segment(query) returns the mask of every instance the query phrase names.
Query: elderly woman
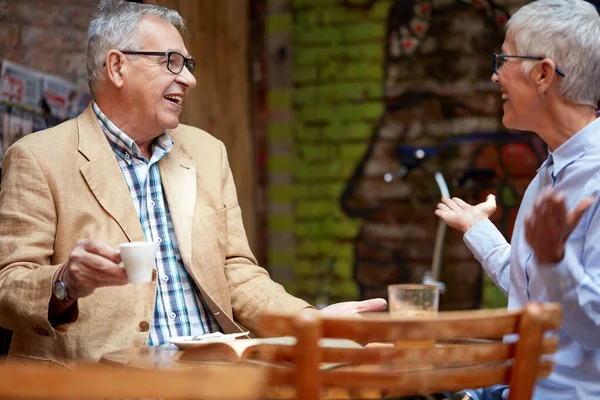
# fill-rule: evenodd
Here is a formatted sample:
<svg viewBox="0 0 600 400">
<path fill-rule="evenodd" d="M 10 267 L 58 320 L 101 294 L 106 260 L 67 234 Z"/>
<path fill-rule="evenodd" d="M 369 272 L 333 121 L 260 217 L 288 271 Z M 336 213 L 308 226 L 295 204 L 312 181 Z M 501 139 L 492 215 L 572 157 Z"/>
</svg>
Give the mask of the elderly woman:
<svg viewBox="0 0 600 400">
<path fill-rule="evenodd" d="M 490 195 L 485 202 L 472 206 L 457 198 L 442 200 L 435 213 L 449 225 L 464 232 L 464 240 L 491 279 L 509 297 L 509 308 L 521 307 L 529 301 L 561 303 L 564 311 L 554 371 L 548 378 L 537 382 L 534 399 L 600 399 L 600 120 L 596 118 L 596 108 L 600 95 L 600 18 L 594 6 L 582 0 L 538 0 L 523 7 L 510 18 L 501 54 L 495 54 L 492 81 L 499 84 L 504 104 L 503 124 L 509 128 L 536 132 L 548 145 L 549 155 L 524 194 L 510 245 L 488 218 L 496 209 L 494 196 Z"/>
</svg>

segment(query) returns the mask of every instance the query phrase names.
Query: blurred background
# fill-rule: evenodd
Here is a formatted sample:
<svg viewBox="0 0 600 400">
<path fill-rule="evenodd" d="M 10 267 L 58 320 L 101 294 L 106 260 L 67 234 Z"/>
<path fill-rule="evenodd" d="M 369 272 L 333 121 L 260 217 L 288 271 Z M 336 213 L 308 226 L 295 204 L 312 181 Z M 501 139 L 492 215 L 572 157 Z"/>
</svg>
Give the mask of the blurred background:
<svg viewBox="0 0 600 400">
<path fill-rule="evenodd" d="M 197 88 L 187 97 L 181 122 L 205 129 L 226 143 L 250 243 L 261 264 L 292 293 L 318 305 L 375 296 L 387 297 L 387 284 L 419 282 L 431 267 L 438 221 L 433 212 L 441 194 L 433 174 L 441 171 L 452 194 L 474 204 L 491 192 L 497 196 L 498 208 L 493 220 L 508 239 L 521 196 L 547 152 L 542 143 L 530 133 L 506 131 L 501 124 L 502 102 L 498 86 L 491 82 L 493 52 L 500 52 L 507 20 L 525 1 L 513 0 L 147 0 L 179 11 L 187 22 L 186 45 L 196 61 Z M 98 0 L 0 0 L 0 52 L 3 63 L 0 84 L 1 150 L 23 135 L 77 115 L 90 101 L 85 74 L 86 28 Z M 448 230 L 443 249 L 440 280 L 447 286 L 439 307 L 446 310 L 506 306 L 505 297 L 487 280 L 457 231 Z"/>
</svg>

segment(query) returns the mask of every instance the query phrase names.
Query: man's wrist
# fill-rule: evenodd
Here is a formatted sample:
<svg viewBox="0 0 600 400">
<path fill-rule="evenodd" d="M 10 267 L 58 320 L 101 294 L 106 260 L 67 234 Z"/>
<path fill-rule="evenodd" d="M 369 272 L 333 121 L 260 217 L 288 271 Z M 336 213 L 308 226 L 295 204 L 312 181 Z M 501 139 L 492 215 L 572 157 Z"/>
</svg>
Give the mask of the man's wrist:
<svg viewBox="0 0 600 400">
<path fill-rule="evenodd" d="M 53 281 L 53 287 L 51 299 L 49 305 L 48 314 L 49 320 L 52 326 L 57 326 L 71 321 L 73 312 L 69 312 L 76 303 L 76 299 L 72 298 L 68 296 L 64 299 L 60 299 L 56 294 L 56 285 L 60 283 L 62 278 L 63 280 L 68 267 L 68 263 L 59 268 L 55 274 Z"/>
<path fill-rule="evenodd" d="M 489 217 L 485 216 L 487 217 L 483 217 L 476 219 L 471 220 L 464 224 L 462 230 L 463 234 L 465 234 L 474 227 L 481 222 L 487 219 L 489 219 Z"/>
<path fill-rule="evenodd" d="M 68 263 L 60 267 L 55 276 L 53 286 L 53 294 L 56 299 L 62 302 L 71 302 L 75 300 L 70 294 L 68 286 L 64 283 L 65 275 L 69 267 Z"/>
</svg>

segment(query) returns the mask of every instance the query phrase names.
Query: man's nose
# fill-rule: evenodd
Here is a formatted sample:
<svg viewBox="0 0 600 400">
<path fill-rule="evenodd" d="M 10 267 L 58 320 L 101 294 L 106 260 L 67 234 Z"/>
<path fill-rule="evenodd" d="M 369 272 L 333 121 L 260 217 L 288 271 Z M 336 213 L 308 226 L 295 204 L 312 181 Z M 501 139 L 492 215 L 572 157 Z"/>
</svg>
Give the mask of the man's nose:
<svg viewBox="0 0 600 400">
<path fill-rule="evenodd" d="M 183 84 L 191 89 L 195 87 L 197 83 L 197 82 L 194 76 L 188 69 L 188 68 L 184 66 L 183 70 L 178 74 L 176 81 Z"/>
<path fill-rule="evenodd" d="M 499 83 L 499 78 L 498 74 L 497 74 L 494 72 L 491 77 L 492 82 L 497 83 Z"/>
</svg>

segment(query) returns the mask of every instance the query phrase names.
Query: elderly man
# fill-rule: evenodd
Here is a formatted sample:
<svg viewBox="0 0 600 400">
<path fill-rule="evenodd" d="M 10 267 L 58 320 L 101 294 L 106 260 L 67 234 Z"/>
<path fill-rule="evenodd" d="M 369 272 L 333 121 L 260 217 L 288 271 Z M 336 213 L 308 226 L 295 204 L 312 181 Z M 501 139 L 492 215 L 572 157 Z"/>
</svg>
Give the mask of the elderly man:
<svg viewBox="0 0 600 400">
<path fill-rule="evenodd" d="M 309 304 L 286 293 L 257 263 L 248 246 L 224 144 L 201 130 L 179 124 L 179 116 L 186 93 L 196 86 L 193 60 L 186 49 L 180 33 L 184 26 L 179 13 L 162 7 L 121 2 L 100 8 L 90 23 L 87 68 L 94 101 L 80 117 L 48 130 L 30 135 L 14 145 L 5 153 L 0 208 L 0 325 L 15 332 L 8 357 L 50 361 L 69 366 L 79 359 L 96 360 L 104 353 L 125 347 L 162 344 L 171 336 L 193 335 L 220 330 L 229 333 L 256 328 L 261 311 L 316 312 Z M 159 244 L 152 284 L 128 284 L 126 273 L 120 266 L 119 242 L 153 241 Z M 383 299 L 343 303 L 327 307 L 324 312 L 349 314 L 386 307 Z"/>
<path fill-rule="evenodd" d="M 494 73 L 491 79 L 500 85 L 504 107 L 503 123 L 505 127 L 536 132 L 548 146 L 550 154 L 525 192 L 519 211 L 510 245 L 488 219 L 495 208 L 495 200 L 491 195 L 486 202 L 472 206 L 459 199 L 443 199 L 435 213 L 450 225 L 464 232 L 464 240 L 486 272 L 501 290 L 509 296 L 509 308 L 521 307 L 529 301 L 558 302 L 563 306 L 564 313 L 554 371 L 549 377 L 538 382 L 534 395 L 535 399 L 600 399 L 600 245 L 600 214 L 598 208 L 600 197 L 600 120 L 595 115 L 600 93 L 600 18 L 594 6 L 582 0 L 538 0 L 522 8 L 510 19 L 502 53 L 494 55 Z M 549 188 L 562 195 L 548 195 Z"/>
</svg>

